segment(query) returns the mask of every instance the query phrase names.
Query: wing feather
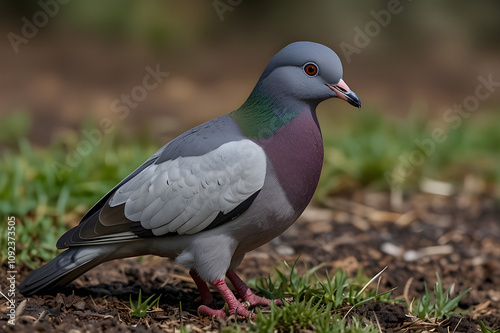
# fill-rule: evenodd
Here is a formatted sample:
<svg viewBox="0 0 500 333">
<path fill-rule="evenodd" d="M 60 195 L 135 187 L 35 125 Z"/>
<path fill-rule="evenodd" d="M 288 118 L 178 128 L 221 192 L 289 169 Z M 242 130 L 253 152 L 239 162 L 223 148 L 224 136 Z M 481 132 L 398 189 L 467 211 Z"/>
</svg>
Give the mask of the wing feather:
<svg viewBox="0 0 500 333">
<path fill-rule="evenodd" d="M 59 248 L 74 246 L 119 242 L 145 237 L 190 234 L 214 228 L 235 218 L 247 210 L 264 185 L 266 173 L 266 155 L 260 146 L 248 139 L 226 142 L 201 156 L 178 156 L 171 160 L 163 159 L 159 163 L 153 162 L 160 155 L 157 153 L 130 176 L 111 191 L 89 212 L 79 225 L 62 236 L 58 243 Z"/>
<path fill-rule="evenodd" d="M 150 166 L 116 192 L 110 200 L 110 207 L 124 205 L 124 213 L 126 218 L 135 222 L 139 222 L 143 228 L 151 229 L 155 235 L 160 235 L 175 232 L 179 234 L 199 232 L 211 224 L 220 212 L 227 213 L 239 205 L 253 194 L 261 189 L 264 183 L 266 167 L 266 156 L 261 147 L 247 139 L 224 144 L 212 151 L 202 156 L 193 156 L 181 157 Z"/>
</svg>

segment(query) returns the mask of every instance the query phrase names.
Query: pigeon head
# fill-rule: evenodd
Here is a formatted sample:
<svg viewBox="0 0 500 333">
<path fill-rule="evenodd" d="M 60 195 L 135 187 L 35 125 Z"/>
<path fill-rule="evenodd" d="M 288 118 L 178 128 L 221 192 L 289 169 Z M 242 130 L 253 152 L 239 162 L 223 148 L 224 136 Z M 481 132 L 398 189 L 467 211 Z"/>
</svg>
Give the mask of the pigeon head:
<svg viewBox="0 0 500 333">
<path fill-rule="evenodd" d="M 303 102 L 317 104 L 322 101 L 330 98 L 337 97 L 357 107 L 361 105 L 360 101 L 356 94 L 350 90 L 346 83 L 342 80 L 343 68 L 340 60 L 337 54 L 329 48 L 321 44 L 303 41 L 291 43 L 278 52 L 271 60 L 265 69 L 259 81 L 261 88 L 260 90 L 276 96 L 280 96 L 289 99 L 295 99 Z"/>
<path fill-rule="evenodd" d="M 342 78 L 343 71 L 341 61 L 335 52 L 323 45 L 311 42 L 296 42 L 286 46 L 273 57 L 265 69 L 251 94 L 241 107 L 230 114 L 246 136 L 253 138 L 266 138 L 271 136 L 280 128 L 305 111 L 312 113 L 315 120 L 315 107 L 321 102 L 327 99 L 337 97 L 357 107 L 361 105 L 360 101 L 356 94 L 352 92 Z"/>
</svg>

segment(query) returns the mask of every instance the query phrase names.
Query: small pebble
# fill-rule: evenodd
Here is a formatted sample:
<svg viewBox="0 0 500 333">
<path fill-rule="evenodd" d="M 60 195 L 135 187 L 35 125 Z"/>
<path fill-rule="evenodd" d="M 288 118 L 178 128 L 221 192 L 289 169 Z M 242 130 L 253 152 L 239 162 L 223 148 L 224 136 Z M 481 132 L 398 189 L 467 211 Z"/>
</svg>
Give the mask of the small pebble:
<svg viewBox="0 0 500 333">
<path fill-rule="evenodd" d="M 381 246 L 381 251 L 384 252 L 384 253 L 395 257 L 399 257 L 404 253 L 404 249 L 401 247 L 389 242 L 384 242 Z"/>
<path fill-rule="evenodd" d="M 285 256 L 286 255 L 293 255 L 295 254 L 295 250 L 291 247 L 287 245 L 283 244 L 280 245 L 275 248 L 275 249 L 278 254 L 281 255 Z"/>
</svg>

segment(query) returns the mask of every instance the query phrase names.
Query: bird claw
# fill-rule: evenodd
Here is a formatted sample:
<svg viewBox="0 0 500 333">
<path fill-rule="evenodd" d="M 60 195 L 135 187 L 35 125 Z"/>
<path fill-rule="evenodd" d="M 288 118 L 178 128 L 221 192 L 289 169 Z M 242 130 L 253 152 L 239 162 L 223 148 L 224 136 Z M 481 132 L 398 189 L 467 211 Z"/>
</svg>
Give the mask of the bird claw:
<svg viewBox="0 0 500 333">
<path fill-rule="evenodd" d="M 263 297 L 258 296 L 252 293 L 251 295 L 247 294 L 244 299 L 242 303 L 246 308 L 253 307 L 258 305 L 269 306 L 273 303 L 278 306 L 279 306 L 283 305 L 286 301 L 286 303 L 294 302 L 294 297 L 275 299 L 270 299 Z"/>
<path fill-rule="evenodd" d="M 252 291 L 238 276 L 233 270 L 228 270 L 226 275 L 229 279 L 235 288 L 236 292 L 243 302 L 249 305 L 248 307 L 252 307 L 258 305 L 269 306 L 273 303 L 277 305 L 283 304 L 281 299 L 272 300 L 262 297 L 255 295 Z"/>
<path fill-rule="evenodd" d="M 227 315 L 225 311 L 223 310 L 216 310 L 209 307 L 205 305 L 200 305 L 197 310 L 198 316 L 205 315 L 218 318 L 225 319 L 227 318 Z"/>
<path fill-rule="evenodd" d="M 275 299 L 274 300 L 263 297 L 258 296 L 250 292 L 247 292 L 243 299 L 243 304 L 248 304 L 249 307 L 258 306 L 256 305 L 270 306 L 272 302 L 276 305 L 281 305 L 285 302 L 282 301 L 286 301 L 288 302 L 293 301 L 293 298 Z"/>
<path fill-rule="evenodd" d="M 217 310 L 204 305 L 201 305 L 198 309 L 198 315 L 206 315 L 217 318 L 226 319 L 233 315 L 239 319 L 244 319 L 248 318 L 252 320 L 256 319 L 256 314 L 251 312 L 246 309 L 245 305 L 239 303 L 239 306 L 232 308 L 225 302 L 223 309 Z"/>
</svg>

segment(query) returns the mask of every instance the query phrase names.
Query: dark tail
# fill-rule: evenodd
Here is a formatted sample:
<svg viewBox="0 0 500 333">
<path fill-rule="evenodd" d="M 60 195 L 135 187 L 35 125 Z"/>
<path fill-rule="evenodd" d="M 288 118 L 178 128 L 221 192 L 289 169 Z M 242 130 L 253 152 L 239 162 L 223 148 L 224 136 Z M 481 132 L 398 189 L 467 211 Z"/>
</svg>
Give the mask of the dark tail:
<svg viewBox="0 0 500 333">
<path fill-rule="evenodd" d="M 83 246 L 81 247 L 71 247 L 43 266 L 30 273 L 22 282 L 19 286 L 19 290 L 23 295 L 28 296 L 35 294 L 40 294 L 52 291 L 57 287 L 64 286 L 87 271 L 103 262 L 107 261 L 111 250 L 106 246 Z"/>
</svg>

